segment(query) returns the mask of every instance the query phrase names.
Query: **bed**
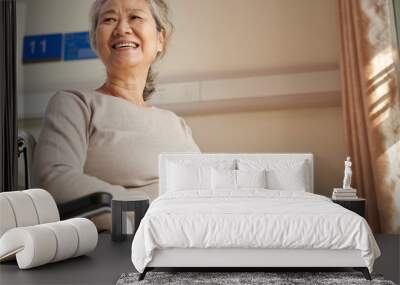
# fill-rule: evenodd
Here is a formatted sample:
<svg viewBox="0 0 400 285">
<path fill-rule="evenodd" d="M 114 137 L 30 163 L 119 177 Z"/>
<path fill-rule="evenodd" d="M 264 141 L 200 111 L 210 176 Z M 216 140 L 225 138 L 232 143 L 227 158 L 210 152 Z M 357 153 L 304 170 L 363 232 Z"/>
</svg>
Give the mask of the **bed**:
<svg viewBox="0 0 400 285">
<path fill-rule="evenodd" d="M 366 279 L 370 279 L 374 261 L 381 254 L 369 226 L 364 218 L 332 202 L 329 198 L 313 193 L 313 154 L 236 154 L 162 153 L 159 157 L 159 197 L 151 204 L 136 233 L 132 245 L 132 262 L 140 274 L 139 280 L 143 279 L 147 271 L 156 268 L 211 267 L 236 268 L 241 271 L 245 268 L 296 267 L 351 267 L 362 271 Z"/>
</svg>

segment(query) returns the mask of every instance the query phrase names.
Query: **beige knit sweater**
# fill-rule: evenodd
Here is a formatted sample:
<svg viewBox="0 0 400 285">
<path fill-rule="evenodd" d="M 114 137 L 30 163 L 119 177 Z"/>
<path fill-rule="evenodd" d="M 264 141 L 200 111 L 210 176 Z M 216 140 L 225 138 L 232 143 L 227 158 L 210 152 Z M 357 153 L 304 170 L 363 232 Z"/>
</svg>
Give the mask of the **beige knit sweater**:
<svg viewBox="0 0 400 285">
<path fill-rule="evenodd" d="M 115 196 L 133 191 L 145 192 L 153 200 L 158 194 L 158 155 L 162 152 L 201 152 L 192 137 L 191 130 L 182 118 L 170 111 L 155 107 L 147 108 L 136 105 L 124 99 L 107 95 L 94 91 L 65 90 L 57 93 L 50 100 L 47 108 L 43 126 L 34 155 L 33 175 L 36 186 L 48 190 L 53 196 L 57 202 L 65 202 L 95 192 L 103 191 L 108 192 Z"/>
</svg>

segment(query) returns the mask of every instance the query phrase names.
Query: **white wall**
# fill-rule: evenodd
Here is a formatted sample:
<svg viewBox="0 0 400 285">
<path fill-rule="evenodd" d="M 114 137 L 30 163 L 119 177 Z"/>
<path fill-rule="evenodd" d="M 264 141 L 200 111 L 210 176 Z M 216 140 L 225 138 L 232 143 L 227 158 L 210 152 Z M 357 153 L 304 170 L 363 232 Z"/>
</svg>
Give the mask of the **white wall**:
<svg viewBox="0 0 400 285">
<path fill-rule="evenodd" d="M 91 87 L 101 82 L 103 75 L 103 68 L 99 60 L 83 60 L 81 61 L 73 61 L 67 62 L 63 61 L 44 63 L 31 63 L 23 65 L 24 73 L 24 88 L 26 92 L 41 92 L 52 91 L 73 86 L 77 83 L 84 88 L 86 86 Z M 26 19 L 26 27 L 25 32 L 28 35 L 88 31 L 89 24 L 88 15 L 92 0 L 29 0 L 25 1 L 27 6 Z"/>
<path fill-rule="evenodd" d="M 162 83 L 211 80 L 227 78 L 243 78 L 260 75 L 284 75 L 317 70 L 327 70 L 338 69 L 338 47 L 335 17 L 336 9 L 334 0 L 169 0 L 176 31 L 166 56 L 158 65 L 159 79 Z M 183 115 L 192 129 L 193 135 L 202 150 L 208 152 L 313 152 L 316 156 L 316 192 L 329 196 L 332 188 L 340 185 L 346 152 L 344 143 L 340 102 L 335 96 L 332 102 L 334 107 L 326 108 L 317 101 L 325 95 L 316 93 L 312 99 L 317 103 L 310 109 L 291 109 L 295 106 L 302 108 L 307 106 L 303 97 L 287 97 L 284 105 L 271 102 L 261 102 L 251 98 L 247 99 L 260 106 L 257 111 L 244 112 L 240 108 L 247 102 L 245 97 L 236 102 L 235 108 L 226 108 L 230 113 L 224 113 L 220 110 L 213 114 Z M 24 87 L 27 92 L 56 90 L 65 87 L 95 87 L 103 79 L 103 67 L 97 59 L 73 62 L 64 62 L 24 65 Z M 87 14 L 92 0 L 27 0 L 26 34 L 84 31 L 88 29 Z M 38 136 L 40 131 L 42 119 L 19 120 L 19 126 Z M 220 88 L 221 92 L 230 92 L 230 88 Z M 204 108 L 213 108 L 211 103 Z M 310 87 L 314 86 L 311 80 Z"/>
<path fill-rule="evenodd" d="M 343 128 L 342 111 L 336 107 L 331 108 L 312 108 L 251 112 L 241 112 L 222 114 L 215 114 L 184 117 L 193 130 L 193 136 L 203 152 L 262 153 L 314 153 L 314 192 L 330 196 L 334 187 L 340 187 L 343 177 L 344 162 L 346 153 Z"/>
<path fill-rule="evenodd" d="M 337 52 L 337 33 L 335 23 L 335 0 L 253 0 L 249 1 L 237 0 L 169 0 L 172 18 L 176 29 L 166 56 L 158 65 L 160 82 L 213 79 L 231 76 L 248 76 L 255 73 L 280 73 L 309 70 L 318 67 L 336 66 L 338 61 Z M 88 15 L 90 6 L 93 0 L 18 0 L 27 3 L 26 26 L 26 34 L 30 35 L 48 33 L 88 31 Z M 104 78 L 104 70 L 98 59 L 68 62 L 38 63 L 24 65 L 24 86 L 27 93 L 73 86 L 95 86 Z"/>
<path fill-rule="evenodd" d="M 301 68 L 309 68 L 315 66 L 337 64 L 337 34 L 335 18 L 335 1 L 330 0 L 202 0 L 170 0 L 176 31 L 169 54 L 160 67 L 160 74 L 168 78 L 218 77 L 225 75 L 270 71 L 278 72 Z"/>
</svg>

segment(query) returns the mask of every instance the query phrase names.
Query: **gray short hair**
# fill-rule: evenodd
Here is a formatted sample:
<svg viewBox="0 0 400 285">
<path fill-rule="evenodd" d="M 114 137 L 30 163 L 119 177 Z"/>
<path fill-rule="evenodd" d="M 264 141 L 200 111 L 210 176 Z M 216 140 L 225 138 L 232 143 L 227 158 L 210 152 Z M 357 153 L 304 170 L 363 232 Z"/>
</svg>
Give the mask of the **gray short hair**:
<svg viewBox="0 0 400 285">
<path fill-rule="evenodd" d="M 164 0 L 147 0 L 151 12 L 154 19 L 156 23 L 156 27 L 159 32 L 164 32 L 165 40 L 163 51 L 158 53 L 156 59 L 157 60 L 163 57 L 165 54 L 168 42 L 174 30 L 174 27 L 172 23 L 169 19 L 169 8 Z M 108 0 L 96 0 L 92 5 L 90 12 L 90 28 L 89 33 L 90 39 L 90 43 L 93 49 L 93 50 L 97 51 L 96 46 L 96 29 L 98 24 L 100 11 L 102 7 Z M 151 66 L 148 73 L 145 87 L 143 93 L 143 97 L 145 101 L 149 99 L 151 95 L 155 90 L 155 85 L 154 81 L 156 76 L 153 72 Z"/>
</svg>

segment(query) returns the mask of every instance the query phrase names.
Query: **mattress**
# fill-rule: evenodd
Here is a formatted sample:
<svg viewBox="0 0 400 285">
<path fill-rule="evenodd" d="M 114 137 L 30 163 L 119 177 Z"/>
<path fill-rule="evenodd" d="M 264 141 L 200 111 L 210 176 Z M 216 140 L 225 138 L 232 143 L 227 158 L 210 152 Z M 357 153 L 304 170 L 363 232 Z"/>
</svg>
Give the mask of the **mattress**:
<svg viewBox="0 0 400 285">
<path fill-rule="evenodd" d="M 367 267 L 372 271 L 374 261 L 380 254 L 379 249 L 368 225 L 364 218 L 334 203 L 328 198 L 307 192 L 257 189 L 243 189 L 239 191 L 222 191 L 218 193 L 210 193 L 206 191 L 192 190 L 166 193 L 157 198 L 151 205 L 140 225 L 132 243 L 132 261 L 136 269 L 141 273 L 153 258 L 155 250 L 178 248 L 183 249 L 236 249 L 308 249 L 359 250 Z"/>
</svg>

